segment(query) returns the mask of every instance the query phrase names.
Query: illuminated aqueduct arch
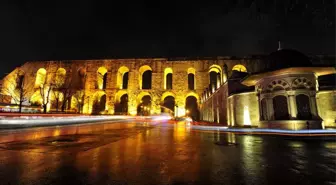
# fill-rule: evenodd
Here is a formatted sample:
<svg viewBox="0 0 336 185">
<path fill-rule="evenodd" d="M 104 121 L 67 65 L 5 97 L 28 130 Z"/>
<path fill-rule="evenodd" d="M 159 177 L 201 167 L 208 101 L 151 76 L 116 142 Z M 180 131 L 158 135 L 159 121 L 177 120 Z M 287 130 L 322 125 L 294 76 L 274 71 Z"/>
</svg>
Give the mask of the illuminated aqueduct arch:
<svg viewBox="0 0 336 185">
<path fill-rule="evenodd" d="M 118 69 L 117 80 L 117 87 L 120 89 L 127 89 L 128 85 L 129 75 L 129 68 L 128 68 L 124 66 L 123 66 Z"/>
<path fill-rule="evenodd" d="M 185 111 L 186 115 L 192 117 L 193 120 L 199 120 L 200 112 L 199 114 L 198 105 L 199 97 L 196 93 L 192 92 L 191 92 L 186 95 L 185 107 Z"/>
<path fill-rule="evenodd" d="M 147 92 L 142 92 L 138 95 L 137 100 L 137 114 L 140 115 L 149 115 L 151 113 L 152 105 L 152 99 L 151 95 Z"/>
<path fill-rule="evenodd" d="M 188 89 L 191 90 L 195 90 L 196 86 L 196 79 L 195 81 L 196 70 L 193 68 L 188 68 L 187 72 L 188 74 Z"/>
<path fill-rule="evenodd" d="M 128 112 L 128 95 L 126 90 L 120 90 L 116 93 L 115 97 L 115 101 L 114 108 L 115 114 L 127 114 Z"/>
<path fill-rule="evenodd" d="M 35 84 L 35 88 L 39 88 L 40 87 L 45 83 L 47 71 L 45 70 L 47 69 L 41 68 L 37 71 L 36 75 Z"/>
<path fill-rule="evenodd" d="M 222 75 L 223 76 L 221 67 L 218 65 L 214 65 L 216 64 L 209 66 L 209 75 L 210 83 L 212 88 L 219 87 L 221 83 L 222 78 L 223 79 Z"/>
<path fill-rule="evenodd" d="M 164 88 L 165 90 L 170 89 L 172 89 L 172 82 L 173 84 L 172 78 L 173 72 L 172 68 L 165 68 L 164 73 Z"/>
<path fill-rule="evenodd" d="M 175 94 L 171 92 L 165 92 L 161 97 L 161 101 L 162 107 L 161 112 L 167 112 L 167 111 L 173 114 L 174 116 L 175 108 Z"/>
<path fill-rule="evenodd" d="M 56 73 L 55 82 L 57 86 L 62 86 L 64 84 L 66 75 L 66 70 L 63 68 L 59 68 Z"/>
<path fill-rule="evenodd" d="M 236 64 L 238 65 L 233 66 L 232 71 L 247 72 L 247 70 L 245 66 L 240 64 Z"/>
<path fill-rule="evenodd" d="M 107 81 L 107 69 L 104 67 L 99 67 L 97 71 L 97 88 L 103 90 L 101 89 L 106 89 Z"/>
<path fill-rule="evenodd" d="M 150 66 L 146 65 L 145 65 L 139 68 L 139 85 L 140 89 L 151 89 L 152 79 L 152 70 Z"/>
<path fill-rule="evenodd" d="M 104 111 L 105 111 L 106 107 L 106 93 L 102 91 L 99 91 L 95 93 L 93 97 L 95 98 L 93 98 L 92 107 L 92 113 L 95 114 L 99 114 Z"/>
</svg>

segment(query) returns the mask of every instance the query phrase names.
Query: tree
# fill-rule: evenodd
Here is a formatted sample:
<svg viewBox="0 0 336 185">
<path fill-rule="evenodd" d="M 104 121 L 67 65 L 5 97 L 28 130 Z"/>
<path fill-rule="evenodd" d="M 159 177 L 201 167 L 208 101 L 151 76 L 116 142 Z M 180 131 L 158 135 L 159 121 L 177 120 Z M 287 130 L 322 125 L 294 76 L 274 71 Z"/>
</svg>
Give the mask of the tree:
<svg viewBox="0 0 336 185">
<path fill-rule="evenodd" d="M 72 96 L 76 93 L 76 89 L 72 88 L 73 82 L 72 78 L 67 78 L 62 85 L 58 86 L 57 87 L 57 95 L 55 100 L 59 102 L 61 102 L 61 111 L 64 112 L 67 104 L 71 99 Z"/>
<path fill-rule="evenodd" d="M 19 105 L 19 111 L 17 112 L 21 113 L 22 111 L 22 107 L 24 102 L 28 102 L 31 95 L 33 91 L 33 85 L 26 76 L 24 71 L 19 68 L 18 68 L 4 78 L 4 84 L 2 89 L 2 93 L 11 97 L 12 101 L 13 102 Z"/>
<path fill-rule="evenodd" d="M 47 78 L 44 82 L 45 83 L 40 84 L 39 90 L 42 100 L 43 113 L 47 113 L 47 105 L 49 104 L 50 100 L 50 95 L 53 88 L 55 84 L 53 83 L 49 83 Z"/>
</svg>

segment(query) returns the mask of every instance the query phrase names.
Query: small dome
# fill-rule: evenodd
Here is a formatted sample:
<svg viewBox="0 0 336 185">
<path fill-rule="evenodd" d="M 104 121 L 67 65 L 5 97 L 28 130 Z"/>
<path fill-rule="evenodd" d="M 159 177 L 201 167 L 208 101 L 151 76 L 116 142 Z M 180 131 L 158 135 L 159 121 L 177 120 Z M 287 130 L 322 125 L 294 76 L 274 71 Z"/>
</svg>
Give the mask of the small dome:
<svg viewBox="0 0 336 185">
<path fill-rule="evenodd" d="M 286 49 L 282 49 L 280 50 L 279 50 L 270 54 L 267 59 L 268 61 L 269 69 L 267 70 L 276 70 L 285 68 L 296 67 L 308 67 L 312 66 L 312 64 L 307 56 L 306 56 L 300 52 L 296 51 L 297 50 Z"/>
</svg>

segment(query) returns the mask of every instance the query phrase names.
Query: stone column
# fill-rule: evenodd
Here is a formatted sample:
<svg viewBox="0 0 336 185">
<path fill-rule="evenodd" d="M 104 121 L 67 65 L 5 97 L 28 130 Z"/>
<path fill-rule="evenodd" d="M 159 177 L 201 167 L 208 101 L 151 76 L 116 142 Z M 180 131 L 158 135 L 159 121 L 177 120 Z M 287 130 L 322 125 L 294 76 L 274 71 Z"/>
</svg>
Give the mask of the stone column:
<svg viewBox="0 0 336 185">
<path fill-rule="evenodd" d="M 274 113 L 273 106 L 273 102 L 272 98 L 266 98 L 267 104 L 267 120 L 274 120 Z"/>
<path fill-rule="evenodd" d="M 289 101 L 290 113 L 291 119 L 296 119 L 297 117 L 297 108 L 295 94 L 293 91 L 288 91 L 287 94 L 288 92 Z"/>
</svg>

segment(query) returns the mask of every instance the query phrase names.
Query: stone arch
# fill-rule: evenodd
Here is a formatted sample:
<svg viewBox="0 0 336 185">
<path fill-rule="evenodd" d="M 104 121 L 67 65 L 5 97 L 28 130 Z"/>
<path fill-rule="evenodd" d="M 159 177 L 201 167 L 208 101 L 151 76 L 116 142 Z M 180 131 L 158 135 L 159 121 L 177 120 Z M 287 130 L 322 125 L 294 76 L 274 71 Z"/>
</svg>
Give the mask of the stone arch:
<svg viewBox="0 0 336 185">
<path fill-rule="evenodd" d="M 191 90 L 195 90 L 196 88 L 196 82 L 195 78 L 196 72 L 195 68 L 188 68 L 187 72 L 188 76 L 188 89 Z"/>
<path fill-rule="evenodd" d="M 161 112 L 167 112 L 172 114 L 173 116 L 175 112 L 175 104 L 176 104 L 175 100 L 175 96 L 171 95 L 168 95 L 164 97 L 163 100 L 161 110 Z"/>
<path fill-rule="evenodd" d="M 268 116 L 267 103 L 267 99 L 265 98 L 264 97 L 261 101 L 261 108 L 260 106 L 261 110 L 261 117 L 260 115 L 261 119 L 262 120 L 268 120 Z"/>
<path fill-rule="evenodd" d="M 211 86 L 213 86 L 217 88 L 220 86 L 222 77 L 222 70 L 220 66 L 215 64 L 209 67 L 209 78 Z"/>
<path fill-rule="evenodd" d="M 137 100 L 137 111 L 138 115 L 150 115 L 152 106 L 152 96 L 147 92 L 142 92 L 138 95 Z"/>
<path fill-rule="evenodd" d="M 118 69 L 117 78 L 117 87 L 120 89 L 126 89 L 128 88 L 129 72 L 129 68 L 125 66 L 123 66 Z"/>
<path fill-rule="evenodd" d="M 97 71 L 97 88 L 101 90 L 104 89 L 106 89 L 107 83 L 107 69 L 104 67 L 99 67 Z"/>
<path fill-rule="evenodd" d="M 280 79 L 276 80 L 274 80 L 268 84 L 266 90 L 269 92 L 283 90 L 289 90 L 290 88 L 289 83 L 287 81 Z"/>
<path fill-rule="evenodd" d="M 152 72 L 152 68 L 150 66 L 146 65 L 139 67 L 139 85 L 140 89 L 151 89 Z"/>
<path fill-rule="evenodd" d="M 240 64 L 236 64 L 238 65 L 234 65 L 232 69 L 232 71 L 247 72 L 247 69 L 244 65 Z"/>
<path fill-rule="evenodd" d="M 288 106 L 287 97 L 283 95 L 278 95 L 274 97 L 273 96 L 273 101 L 274 119 L 277 120 L 288 120 L 289 118 L 289 113 Z"/>
<path fill-rule="evenodd" d="M 185 104 L 186 116 L 190 116 L 193 120 L 199 120 L 200 110 L 199 112 L 198 105 L 199 98 L 198 95 L 195 93 L 189 93 L 188 95 L 187 93 Z"/>
<path fill-rule="evenodd" d="M 36 72 L 35 87 L 35 88 L 39 88 L 40 87 L 45 83 L 46 79 L 47 72 L 46 69 L 42 68 L 41 68 Z"/>
<path fill-rule="evenodd" d="M 308 95 L 304 94 L 300 94 L 296 96 L 297 114 L 297 118 L 303 120 L 308 120 L 312 119 L 311 109 L 310 106 L 310 99 Z"/>
<path fill-rule="evenodd" d="M 311 81 L 304 77 L 300 77 L 295 79 L 292 81 L 292 88 L 295 89 L 314 89 L 314 85 Z"/>
<path fill-rule="evenodd" d="M 126 90 L 121 90 L 117 92 L 115 96 L 115 101 L 114 106 L 115 114 L 127 114 L 128 112 L 128 95 Z"/>
<path fill-rule="evenodd" d="M 55 83 L 57 87 L 59 87 L 63 85 L 64 85 L 66 76 L 66 70 L 63 68 L 58 68 L 58 70 L 56 72 Z"/>
<path fill-rule="evenodd" d="M 172 78 L 173 72 L 172 68 L 165 68 L 164 73 L 164 89 L 167 90 L 172 89 L 172 83 L 173 85 L 172 81 Z"/>
<path fill-rule="evenodd" d="M 92 105 L 93 106 L 92 109 L 92 113 L 95 114 L 100 114 L 105 111 L 106 107 L 106 93 L 102 91 L 99 91 L 95 93 L 93 97 L 94 97 Z"/>
</svg>

